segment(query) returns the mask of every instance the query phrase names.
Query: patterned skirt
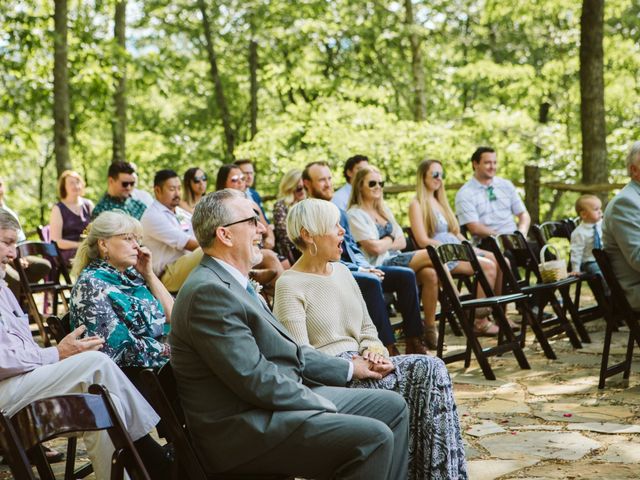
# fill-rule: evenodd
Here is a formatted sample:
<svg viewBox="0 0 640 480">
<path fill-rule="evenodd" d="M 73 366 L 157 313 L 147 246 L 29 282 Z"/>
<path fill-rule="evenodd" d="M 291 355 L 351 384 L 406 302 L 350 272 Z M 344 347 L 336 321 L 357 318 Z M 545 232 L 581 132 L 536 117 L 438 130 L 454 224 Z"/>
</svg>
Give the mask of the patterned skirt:
<svg viewBox="0 0 640 480">
<path fill-rule="evenodd" d="M 467 479 L 464 445 L 462 440 L 460 426 L 450 378 L 445 365 L 440 359 L 424 355 L 401 355 L 390 358 L 396 368 L 394 372 L 379 380 L 353 380 L 348 387 L 392 390 L 402 395 L 408 404 L 410 414 L 408 478 L 413 480 L 432 479 L 436 480 Z M 358 352 L 343 352 L 339 357 L 349 359 Z"/>
</svg>

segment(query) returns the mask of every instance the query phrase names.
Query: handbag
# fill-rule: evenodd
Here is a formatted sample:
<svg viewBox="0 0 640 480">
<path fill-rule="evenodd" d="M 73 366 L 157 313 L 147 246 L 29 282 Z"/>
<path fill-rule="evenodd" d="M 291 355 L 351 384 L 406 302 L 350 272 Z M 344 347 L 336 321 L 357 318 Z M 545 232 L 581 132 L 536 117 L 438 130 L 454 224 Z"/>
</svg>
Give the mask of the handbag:
<svg viewBox="0 0 640 480">
<path fill-rule="evenodd" d="M 540 250 L 540 263 L 538 266 L 542 279 L 543 283 L 552 283 L 567 278 L 568 275 L 567 270 L 567 263 L 565 259 L 560 259 L 545 261 L 545 254 L 548 248 L 552 248 L 557 259 L 559 255 L 556 248 L 549 244 L 547 244 Z"/>
</svg>

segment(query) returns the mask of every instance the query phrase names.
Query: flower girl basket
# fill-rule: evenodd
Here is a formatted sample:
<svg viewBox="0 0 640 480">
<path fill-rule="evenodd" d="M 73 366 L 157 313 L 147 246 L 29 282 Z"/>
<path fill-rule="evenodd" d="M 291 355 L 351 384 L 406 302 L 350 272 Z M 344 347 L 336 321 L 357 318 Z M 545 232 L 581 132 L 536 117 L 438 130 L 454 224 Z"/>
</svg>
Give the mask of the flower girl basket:
<svg viewBox="0 0 640 480">
<path fill-rule="evenodd" d="M 545 254 L 548 249 L 553 249 L 556 258 L 559 257 L 557 249 L 551 245 L 547 244 L 540 250 L 540 264 L 538 265 L 541 276 L 544 283 L 552 283 L 567 278 L 568 275 L 567 270 L 567 264 L 566 260 L 560 259 L 545 261 Z"/>
</svg>

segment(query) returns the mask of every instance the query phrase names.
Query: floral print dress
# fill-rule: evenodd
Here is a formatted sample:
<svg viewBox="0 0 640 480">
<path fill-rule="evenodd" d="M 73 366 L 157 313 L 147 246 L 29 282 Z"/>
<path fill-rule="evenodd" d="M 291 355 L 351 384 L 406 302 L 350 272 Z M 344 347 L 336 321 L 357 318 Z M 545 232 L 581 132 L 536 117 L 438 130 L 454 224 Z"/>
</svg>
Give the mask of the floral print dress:
<svg viewBox="0 0 640 480">
<path fill-rule="evenodd" d="M 168 344 L 162 342 L 166 321 L 166 316 L 161 305 L 148 289 L 142 276 L 132 266 L 122 273 L 102 259 L 95 259 L 81 273 L 72 291 L 70 306 L 70 320 L 72 329 L 84 324 L 87 328 L 87 335 L 98 335 L 106 340 L 102 350 L 121 367 L 145 367 L 154 368 L 162 366 L 168 361 L 170 350 Z"/>
</svg>

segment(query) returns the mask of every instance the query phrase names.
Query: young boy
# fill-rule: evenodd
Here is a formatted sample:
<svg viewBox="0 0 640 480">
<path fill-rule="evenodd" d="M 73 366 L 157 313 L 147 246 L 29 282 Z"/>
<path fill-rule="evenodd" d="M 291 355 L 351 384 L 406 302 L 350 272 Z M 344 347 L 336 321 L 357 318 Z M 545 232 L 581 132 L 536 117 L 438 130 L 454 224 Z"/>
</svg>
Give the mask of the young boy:
<svg viewBox="0 0 640 480">
<path fill-rule="evenodd" d="M 576 212 L 581 217 L 581 223 L 573 232 L 571 236 L 571 245 L 570 249 L 572 269 L 573 273 L 584 272 L 596 274 L 602 274 L 598 266 L 592 253 L 592 249 L 597 248 L 602 248 L 602 204 L 599 198 L 594 195 L 586 194 L 578 198 L 575 205 Z"/>
</svg>

